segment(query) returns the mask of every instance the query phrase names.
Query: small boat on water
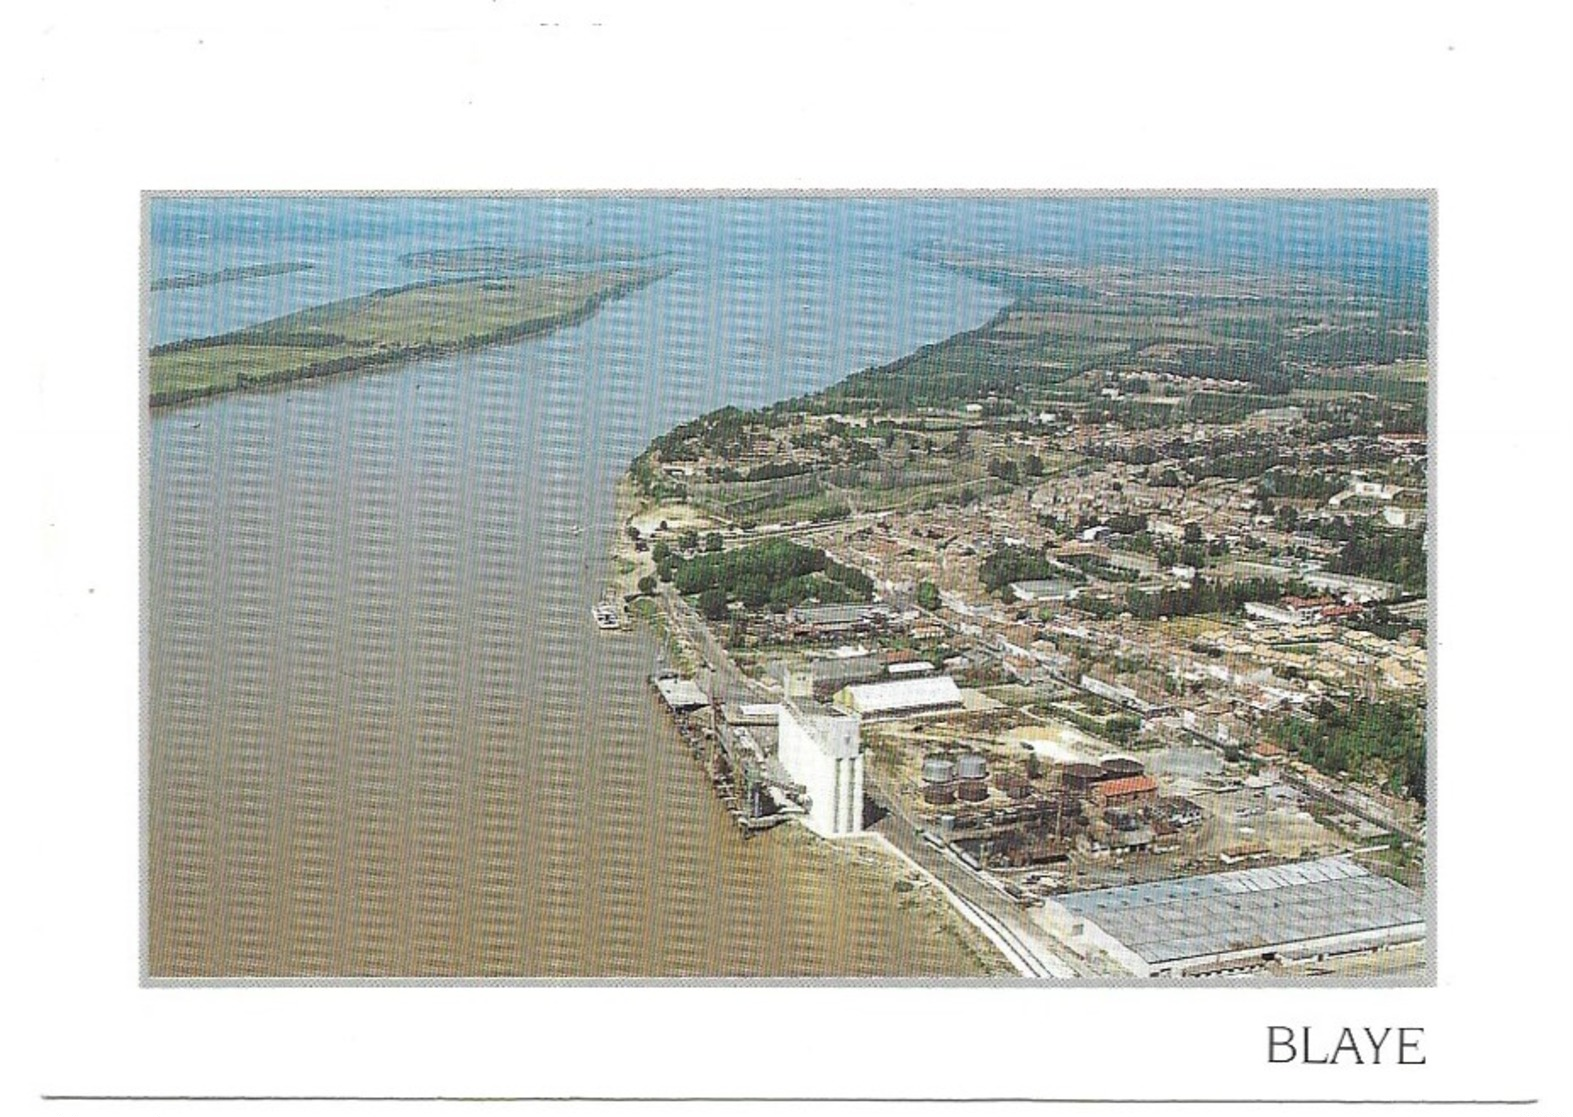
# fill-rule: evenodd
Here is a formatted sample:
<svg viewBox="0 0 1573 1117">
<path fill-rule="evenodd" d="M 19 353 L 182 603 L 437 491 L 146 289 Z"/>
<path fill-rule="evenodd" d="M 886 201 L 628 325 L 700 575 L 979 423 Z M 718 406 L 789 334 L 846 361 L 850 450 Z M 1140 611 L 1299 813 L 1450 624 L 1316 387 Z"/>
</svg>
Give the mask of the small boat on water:
<svg viewBox="0 0 1573 1117">
<path fill-rule="evenodd" d="M 598 627 L 603 630 L 615 630 L 621 628 L 621 620 L 616 606 L 609 602 L 602 602 L 593 607 L 593 617 Z"/>
</svg>

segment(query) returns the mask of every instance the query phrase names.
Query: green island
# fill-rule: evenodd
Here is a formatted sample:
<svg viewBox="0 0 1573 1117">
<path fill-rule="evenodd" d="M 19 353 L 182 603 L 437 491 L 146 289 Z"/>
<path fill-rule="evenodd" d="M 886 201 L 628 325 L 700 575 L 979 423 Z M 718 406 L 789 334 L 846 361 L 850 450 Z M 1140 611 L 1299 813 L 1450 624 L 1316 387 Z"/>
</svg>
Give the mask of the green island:
<svg viewBox="0 0 1573 1117">
<path fill-rule="evenodd" d="M 205 287 L 229 282 L 287 274 L 310 270 L 315 266 L 310 263 L 296 261 L 231 267 L 207 272 L 184 274 L 153 280 L 149 289 L 154 292 Z"/>
<path fill-rule="evenodd" d="M 465 248 L 425 250 L 404 255 L 400 260 L 406 267 L 452 276 L 486 274 L 524 274 L 580 268 L 636 265 L 653 259 L 655 254 L 637 248 L 560 246 L 550 248 L 528 249 L 500 246 L 474 246 Z"/>
<path fill-rule="evenodd" d="M 665 277 L 667 270 L 649 267 L 623 267 L 558 274 L 442 280 L 383 290 L 315 307 L 225 334 L 164 344 L 149 351 L 149 405 L 156 408 L 233 391 L 271 386 L 330 375 L 389 368 L 412 361 L 515 341 L 585 321 L 603 304 Z"/>
</svg>

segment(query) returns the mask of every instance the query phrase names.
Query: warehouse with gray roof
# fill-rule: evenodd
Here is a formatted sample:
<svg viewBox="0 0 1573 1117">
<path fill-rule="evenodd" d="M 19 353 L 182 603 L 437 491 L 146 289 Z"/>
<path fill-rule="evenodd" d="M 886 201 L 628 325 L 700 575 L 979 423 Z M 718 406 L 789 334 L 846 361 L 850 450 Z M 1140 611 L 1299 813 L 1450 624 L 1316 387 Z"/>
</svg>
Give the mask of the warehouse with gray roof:
<svg viewBox="0 0 1573 1117">
<path fill-rule="evenodd" d="M 1059 895 L 1049 899 L 1040 913 L 1048 930 L 1082 956 L 1098 950 L 1138 977 L 1196 975 L 1250 968 L 1274 961 L 1292 961 L 1371 949 L 1424 939 L 1426 928 L 1422 897 L 1404 885 L 1370 871 L 1344 856 Z"/>
</svg>

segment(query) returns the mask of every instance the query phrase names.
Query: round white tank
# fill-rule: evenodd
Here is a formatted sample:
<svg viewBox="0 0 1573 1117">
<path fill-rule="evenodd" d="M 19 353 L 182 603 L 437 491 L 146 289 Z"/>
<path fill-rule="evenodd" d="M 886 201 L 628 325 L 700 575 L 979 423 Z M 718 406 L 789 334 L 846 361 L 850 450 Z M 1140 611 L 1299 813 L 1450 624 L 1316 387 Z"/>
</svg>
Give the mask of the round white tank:
<svg viewBox="0 0 1573 1117">
<path fill-rule="evenodd" d="M 935 784 L 941 784 L 951 782 L 956 776 L 957 767 L 955 762 L 948 757 L 940 756 L 931 756 L 924 760 L 922 766 L 922 777 L 925 782 Z"/>
<path fill-rule="evenodd" d="M 974 753 L 970 753 L 959 758 L 956 767 L 958 778 L 965 780 L 981 780 L 986 778 L 988 770 L 986 759 L 981 755 Z"/>
</svg>

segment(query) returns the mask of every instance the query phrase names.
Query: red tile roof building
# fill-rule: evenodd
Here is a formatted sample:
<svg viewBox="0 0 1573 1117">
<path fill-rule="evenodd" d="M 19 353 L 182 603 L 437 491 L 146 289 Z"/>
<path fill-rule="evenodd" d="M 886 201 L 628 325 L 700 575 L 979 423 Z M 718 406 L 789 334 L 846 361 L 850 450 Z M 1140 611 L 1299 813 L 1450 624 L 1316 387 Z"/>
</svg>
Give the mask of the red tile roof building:
<svg viewBox="0 0 1573 1117">
<path fill-rule="evenodd" d="M 1100 782 L 1092 788 L 1092 798 L 1101 807 L 1118 807 L 1149 802 L 1156 797 L 1157 784 L 1150 776 L 1142 775 Z"/>
</svg>

